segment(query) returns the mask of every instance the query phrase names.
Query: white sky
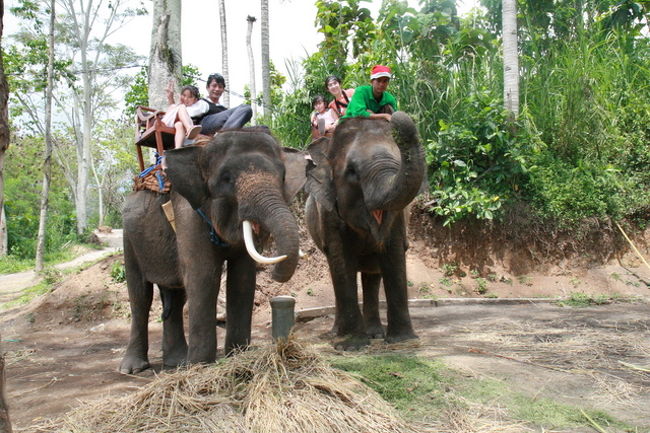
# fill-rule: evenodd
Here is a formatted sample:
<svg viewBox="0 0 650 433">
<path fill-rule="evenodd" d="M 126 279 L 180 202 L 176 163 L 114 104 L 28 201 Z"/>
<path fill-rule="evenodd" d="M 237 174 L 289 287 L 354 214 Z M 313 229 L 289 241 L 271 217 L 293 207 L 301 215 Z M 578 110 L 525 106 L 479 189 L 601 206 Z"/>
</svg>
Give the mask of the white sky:
<svg viewBox="0 0 650 433">
<path fill-rule="evenodd" d="M 316 51 L 317 44 L 322 38 L 314 26 L 316 11 L 315 0 L 269 0 L 270 28 L 270 53 L 273 64 L 286 76 L 285 59 L 301 59 Z M 182 0 L 182 49 L 183 63 L 198 66 L 202 80 L 211 72 L 221 72 L 221 49 L 218 6 L 216 0 Z M 247 24 L 246 17 L 251 14 L 257 18 L 253 28 L 252 42 L 256 73 L 256 83 L 257 93 L 261 92 L 261 43 L 260 39 L 261 23 L 260 0 L 226 0 L 226 5 L 230 80 L 226 86 L 235 93 L 242 94 L 250 76 L 246 43 Z M 152 16 L 137 17 L 118 32 L 112 42 L 119 42 L 131 47 L 139 54 L 145 56 L 149 55 Z M 9 8 L 16 5 L 16 0 L 6 0 L 5 5 L 5 35 L 10 35 L 16 28 L 15 18 L 9 12 Z M 479 0 L 457 0 L 459 13 L 463 14 L 476 4 Z M 373 0 L 360 5 L 370 9 L 375 19 L 382 0 Z M 241 99 L 231 94 L 231 106 L 241 103 Z M 418 0 L 408 0 L 409 6 L 420 9 Z M 199 90 L 205 94 L 204 83 L 200 81 Z M 145 4 L 151 7 L 151 2 L 145 0 Z"/>
</svg>

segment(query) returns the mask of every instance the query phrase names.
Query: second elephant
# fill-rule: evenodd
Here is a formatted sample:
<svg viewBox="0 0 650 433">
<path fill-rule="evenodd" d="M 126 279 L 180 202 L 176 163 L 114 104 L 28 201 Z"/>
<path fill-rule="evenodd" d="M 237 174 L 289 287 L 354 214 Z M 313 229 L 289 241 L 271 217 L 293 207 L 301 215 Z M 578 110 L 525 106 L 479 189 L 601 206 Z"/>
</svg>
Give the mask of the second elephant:
<svg viewBox="0 0 650 433">
<path fill-rule="evenodd" d="M 415 197 L 421 185 L 425 171 L 423 152 L 414 123 L 404 112 L 395 112 L 390 122 L 361 118 L 348 119 L 338 126 L 332 139 L 320 139 L 312 143 L 308 149 L 314 164 L 308 168 L 306 218 L 309 231 L 317 245 L 326 255 L 334 288 L 336 301 L 336 315 L 334 329 L 338 337 L 336 346 L 347 350 L 358 348 L 369 343 L 369 337 L 378 337 L 384 334 L 379 315 L 378 294 L 380 283 L 383 278 L 387 305 L 387 328 L 385 337 L 388 343 L 417 338 L 412 326 L 408 309 L 405 252 L 408 246 L 406 236 L 405 208 Z M 357 289 L 357 272 L 361 272 L 363 291 L 363 316 L 358 306 Z"/>
</svg>

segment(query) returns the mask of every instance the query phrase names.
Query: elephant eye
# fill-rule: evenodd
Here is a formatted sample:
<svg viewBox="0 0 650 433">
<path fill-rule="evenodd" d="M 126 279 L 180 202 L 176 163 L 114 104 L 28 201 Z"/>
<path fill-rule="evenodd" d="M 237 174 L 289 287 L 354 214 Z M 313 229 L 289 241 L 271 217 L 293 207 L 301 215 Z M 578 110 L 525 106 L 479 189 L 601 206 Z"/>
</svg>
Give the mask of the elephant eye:
<svg viewBox="0 0 650 433">
<path fill-rule="evenodd" d="M 231 184 L 233 181 L 231 174 L 226 172 L 221 175 L 220 180 L 221 183 Z"/>
<path fill-rule="evenodd" d="M 357 173 L 353 165 L 348 165 L 345 172 L 345 176 L 350 179 L 356 180 L 358 177 Z"/>
</svg>

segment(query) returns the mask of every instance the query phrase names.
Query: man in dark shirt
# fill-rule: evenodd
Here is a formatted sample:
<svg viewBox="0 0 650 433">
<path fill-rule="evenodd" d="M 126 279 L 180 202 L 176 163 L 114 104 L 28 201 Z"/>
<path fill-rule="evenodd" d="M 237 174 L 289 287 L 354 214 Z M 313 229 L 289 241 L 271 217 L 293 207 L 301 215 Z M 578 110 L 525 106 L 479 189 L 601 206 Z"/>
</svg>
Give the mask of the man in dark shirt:
<svg viewBox="0 0 650 433">
<path fill-rule="evenodd" d="M 206 87 L 209 96 L 204 100 L 209 103 L 210 108 L 208 112 L 201 120 L 202 134 L 211 135 L 222 129 L 233 129 L 242 127 L 252 118 L 252 110 L 250 105 L 243 104 L 233 108 L 228 109 L 219 103 L 219 99 L 225 90 L 225 82 L 224 78 L 221 74 L 215 73 L 208 76 Z"/>
</svg>

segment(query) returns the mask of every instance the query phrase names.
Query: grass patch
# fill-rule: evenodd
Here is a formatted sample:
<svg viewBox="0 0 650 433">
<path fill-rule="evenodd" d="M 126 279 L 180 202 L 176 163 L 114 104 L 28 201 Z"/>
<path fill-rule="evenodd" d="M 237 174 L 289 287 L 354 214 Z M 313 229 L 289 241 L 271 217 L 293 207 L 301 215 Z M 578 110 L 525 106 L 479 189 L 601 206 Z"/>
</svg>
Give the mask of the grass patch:
<svg viewBox="0 0 650 433">
<path fill-rule="evenodd" d="M 361 356 L 334 358 L 330 360 L 333 366 L 342 370 L 358 374 L 361 380 L 380 394 L 383 398 L 394 406 L 406 416 L 420 418 L 431 414 L 431 410 L 440 410 L 445 404 L 445 392 L 449 380 L 443 373 L 447 370 L 441 362 L 428 360 L 414 356 L 390 354 L 377 356 Z"/>
<path fill-rule="evenodd" d="M 538 397 L 534 398 L 511 390 L 507 383 L 492 379 L 481 379 L 472 381 L 467 380 L 463 382 L 457 392 L 469 401 L 489 405 L 496 401 L 501 406 L 507 408 L 508 416 L 515 420 L 522 421 L 542 428 L 542 430 L 577 427 L 579 426 L 592 427 L 590 420 L 584 414 L 605 428 L 613 428 L 617 431 L 636 431 L 633 427 L 617 420 L 603 411 L 582 409 L 577 407 L 560 403 L 548 398 Z"/>
<path fill-rule="evenodd" d="M 611 302 L 611 298 L 606 295 L 591 295 L 581 292 L 573 292 L 564 300 L 558 301 L 558 305 L 563 306 L 579 308 L 582 307 L 586 307 L 596 305 L 601 305 L 606 304 Z"/>
<path fill-rule="evenodd" d="M 50 267 L 57 264 L 69 261 L 85 253 L 87 249 L 100 249 L 104 247 L 94 244 L 74 244 L 63 250 L 47 253 L 44 258 L 44 267 Z M 21 259 L 10 255 L 3 257 L 0 261 L 0 274 L 7 274 L 21 272 L 34 269 L 35 267 L 35 258 Z"/>
<path fill-rule="evenodd" d="M 615 419 L 603 411 L 589 410 L 560 403 L 550 399 L 537 396 L 533 397 L 512 390 L 507 383 L 494 379 L 486 379 L 471 377 L 445 366 L 442 362 L 411 355 L 388 354 L 371 356 L 350 356 L 330 358 L 330 362 L 334 367 L 357 374 L 364 383 L 371 387 L 396 408 L 407 418 L 416 421 L 429 420 L 441 421 L 450 410 L 460 409 L 460 412 L 470 413 L 472 407 L 497 407 L 506 414 L 507 421 L 523 423 L 535 428 L 550 429 L 584 427 L 592 428 L 592 424 L 589 418 L 605 428 L 617 431 L 636 431 L 632 427 Z M 483 413 L 490 413 L 489 409 Z"/>
<path fill-rule="evenodd" d="M 51 291 L 53 286 L 44 280 L 36 285 L 29 288 L 23 290 L 21 295 L 17 298 L 7 302 L 0 305 L 0 310 L 5 310 L 29 303 L 29 302 L 35 298 Z"/>
</svg>

